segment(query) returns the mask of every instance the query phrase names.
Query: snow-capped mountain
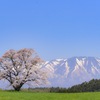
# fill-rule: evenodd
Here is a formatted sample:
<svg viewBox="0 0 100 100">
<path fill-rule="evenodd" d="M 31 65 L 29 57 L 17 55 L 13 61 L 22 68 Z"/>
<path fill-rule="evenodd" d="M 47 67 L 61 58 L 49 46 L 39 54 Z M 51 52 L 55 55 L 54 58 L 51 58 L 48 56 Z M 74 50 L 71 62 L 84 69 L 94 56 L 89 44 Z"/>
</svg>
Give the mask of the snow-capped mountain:
<svg viewBox="0 0 100 100">
<path fill-rule="evenodd" d="M 100 78 L 100 58 L 90 57 L 71 57 L 73 58 L 63 59 L 58 59 L 46 62 L 44 65 L 44 66 L 46 69 L 48 73 L 50 84 L 50 86 L 57 87 L 57 86 L 62 87 L 67 87 L 77 84 L 81 83 L 85 81 L 88 81 L 94 78 L 95 79 L 96 79 Z"/>
<path fill-rule="evenodd" d="M 73 58 L 63 59 L 57 59 L 50 61 L 45 62 L 42 67 L 47 71 L 48 75 L 48 79 L 50 84 L 47 84 L 46 87 L 69 87 L 74 85 L 79 84 L 83 82 L 88 81 L 92 79 L 100 79 L 100 58 L 90 57 L 71 57 Z M 9 88 L 9 86 L 7 82 L 8 81 L 0 81 L 0 88 L 7 89 Z M 43 88 L 45 86 L 44 84 Z M 27 88 L 27 86 L 24 87 Z"/>
</svg>

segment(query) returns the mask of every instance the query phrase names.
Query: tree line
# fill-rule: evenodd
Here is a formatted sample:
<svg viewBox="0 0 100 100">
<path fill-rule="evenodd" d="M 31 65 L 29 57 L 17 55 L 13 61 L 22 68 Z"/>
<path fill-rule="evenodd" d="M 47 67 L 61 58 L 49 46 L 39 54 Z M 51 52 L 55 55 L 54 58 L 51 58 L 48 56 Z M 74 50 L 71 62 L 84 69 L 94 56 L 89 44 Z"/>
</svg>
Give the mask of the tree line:
<svg viewBox="0 0 100 100">
<path fill-rule="evenodd" d="M 69 93 L 74 92 L 72 93 L 76 92 L 74 93 L 79 92 L 95 92 L 100 91 L 100 79 L 92 79 L 92 80 L 88 82 L 84 82 L 81 84 L 73 86 L 72 87 L 67 89 L 68 94 Z"/>
<path fill-rule="evenodd" d="M 87 92 L 99 92 L 100 90 L 100 79 L 93 79 L 88 82 L 83 82 L 82 84 L 71 86 L 73 87 L 67 88 L 56 87 L 46 88 L 32 88 L 34 89 L 30 88 L 28 89 L 29 91 L 32 90 L 34 92 L 44 92 L 57 93 L 74 93 Z"/>
<path fill-rule="evenodd" d="M 64 92 L 68 93 L 72 93 L 83 92 L 93 92 L 97 91 L 95 92 L 100 91 L 100 79 L 93 79 L 88 82 L 83 82 L 82 84 L 71 86 L 73 87 L 67 88 L 58 88 L 60 87 L 54 88 L 52 87 L 50 91 L 51 92 L 66 93 Z"/>
</svg>

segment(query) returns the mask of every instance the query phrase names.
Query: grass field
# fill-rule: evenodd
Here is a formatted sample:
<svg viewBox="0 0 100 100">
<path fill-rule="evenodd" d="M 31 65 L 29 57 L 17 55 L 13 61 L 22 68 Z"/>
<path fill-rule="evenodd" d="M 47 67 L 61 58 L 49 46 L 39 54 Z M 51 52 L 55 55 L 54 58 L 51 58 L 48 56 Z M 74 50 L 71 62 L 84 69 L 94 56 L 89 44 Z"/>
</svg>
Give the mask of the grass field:
<svg viewBox="0 0 100 100">
<path fill-rule="evenodd" d="M 63 93 L 59 94 L 61 93 L 39 93 L 25 92 L 14 92 L 0 91 L 0 100 L 100 100 L 100 92 L 90 93 L 76 93 L 72 94 L 71 92 L 71 94 Z"/>
</svg>

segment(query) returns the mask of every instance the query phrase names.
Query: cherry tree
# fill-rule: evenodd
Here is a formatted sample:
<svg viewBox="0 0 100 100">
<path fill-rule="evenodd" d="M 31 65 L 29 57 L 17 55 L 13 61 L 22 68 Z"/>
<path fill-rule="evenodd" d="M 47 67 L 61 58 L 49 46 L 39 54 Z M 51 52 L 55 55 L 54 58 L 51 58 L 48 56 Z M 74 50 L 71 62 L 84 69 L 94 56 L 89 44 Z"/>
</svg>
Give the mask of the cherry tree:
<svg viewBox="0 0 100 100">
<path fill-rule="evenodd" d="M 35 51 L 32 49 L 28 49 L 24 48 L 26 49 L 22 49 L 18 51 L 14 50 L 10 50 L 5 53 L 0 59 L 0 79 L 6 79 L 16 91 L 20 91 L 21 87 L 26 83 L 31 82 L 33 84 L 39 85 L 42 84 L 46 84 L 47 82 L 47 76 L 46 71 L 39 65 L 43 62 L 42 61 Z"/>
</svg>

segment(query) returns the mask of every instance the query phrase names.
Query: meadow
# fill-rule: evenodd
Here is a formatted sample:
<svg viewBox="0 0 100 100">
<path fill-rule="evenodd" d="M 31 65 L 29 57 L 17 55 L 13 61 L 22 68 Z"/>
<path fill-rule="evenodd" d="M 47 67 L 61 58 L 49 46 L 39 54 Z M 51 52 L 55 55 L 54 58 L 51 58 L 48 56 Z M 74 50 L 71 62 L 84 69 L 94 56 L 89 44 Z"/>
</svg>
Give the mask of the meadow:
<svg viewBox="0 0 100 100">
<path fill-rule="evenodd" d="M 0 91 L 0 100 L 100 100 L 100 92 L 96 92 L 86 93 L 40 93 L 26 92 L 16 92 L 4 91 Z"/>
</svg>

